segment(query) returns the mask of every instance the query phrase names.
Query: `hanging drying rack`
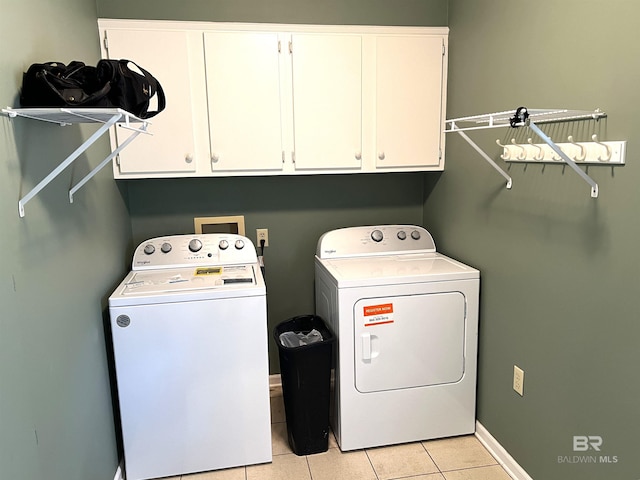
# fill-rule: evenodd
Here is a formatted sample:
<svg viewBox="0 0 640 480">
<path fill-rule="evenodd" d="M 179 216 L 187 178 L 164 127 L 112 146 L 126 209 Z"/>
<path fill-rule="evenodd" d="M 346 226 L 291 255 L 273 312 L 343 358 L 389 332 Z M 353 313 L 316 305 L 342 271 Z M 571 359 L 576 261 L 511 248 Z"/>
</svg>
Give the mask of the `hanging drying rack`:
<svg viewBox="0 0 640 480">
<path fill-rule="evenodd" d="M 520 107 L 514 110 L 456 118 L 445 121 L 445 133 L 456 132 L 507 180 L 506 189 L 512 189 L 512 178 L 486 154 L 465 132 L 475 130 L 507 127 L 516 128 L 526 126 L 530 128 L 568 165 L 591 187 L 591 197 L 596 198 L 598 194 L 598 184 L 590 177 L 548 136 L 536 124 L 593 119 L 598 120 L 607 116 L 599 108 L 593 111 L 558 109 L 528 109 L 524 107 Z"/>
<path fill-rule="evenodd" d="M 65 169 L 71 164 L 111 127 L 117 124 L 121 128 L 132 130 L 133 134 L 129 137 L 69 190 L 69 201 L 73 204 L 73 195 L 141 133 L 150 134 L 147 129 L 151 122 L 139 118 L 123 109 L 115 108 L 36 108 L 14 109 L 7 107 L 1 111 L 10 118 L 21 117 L 53 123 L 63 126 L 67 126 L 77 123 L 102 123 L 101 127 L 94 133 L 23 197 L 18 201 L 19 214 L 21 218 L 25 216 L 24 206 Z"/>
</svg>

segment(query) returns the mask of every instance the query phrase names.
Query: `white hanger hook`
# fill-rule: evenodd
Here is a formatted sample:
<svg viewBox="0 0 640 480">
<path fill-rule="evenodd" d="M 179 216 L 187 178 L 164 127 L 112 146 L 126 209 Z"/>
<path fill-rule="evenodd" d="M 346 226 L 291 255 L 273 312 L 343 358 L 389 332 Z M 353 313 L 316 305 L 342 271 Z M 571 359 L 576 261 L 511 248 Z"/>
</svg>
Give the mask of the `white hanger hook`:
<svg viewBox="0 0 640 480">
<path fill-rule="evenodd" d="M 499 156 L 504 160 L 510 159 L 509 158 L 510 156 L 508 150 L 507 151 L 508 147 L 509 146 L 501 144 L 500 140 L 498 139 L 496 139 L 496 144 L 504 149 L 502 154 Z"/>
<path fill-rule="evenodd" d="M 556 150 L 550 149 L 551 160 L 553 161 L 557 161 L 561 162 L 563 161 L 559 154 L 558 154 L 554 151 Z M 564 152 L 560 146 L 558 146 L 559 149 Z M 553 141 L 550 137 L 549 140 Z"/>
<path fill-rule="evenodd" d="M 573 137 L 570 134 L 568 137 L 568 141 L 573 144 L 580 148 L 580 154 L 576 155 L 573 160 L 580 161 L 581 161 L 585 160 L 586 156 L 586 148 L 582 145 L 574 141 Z"/>
<path fill-rule="evenodd" d="M 526 148 L 521 145 L 517 144 L 515 138 L 512 138 L 511 141 L 512 144 L 517 147 L 521 149 L 521 153 L 519 154 L 517 158 L 520 160 L 522 160 L 526 159 Z"/>
<path fill-rule="evenodd" d="M 599 141 L 597 136 L 598 135 L 594 133 L 592 136 L 592 140 L 599 145 L 600 145 L 605 148 L 606 154 L 605 158 L 602 158 L 602 156 L 598 156 L 598 160 L 601 161 L 609 161 L 611 158 L 612 154 L 612 150 L 610 146 Z"/>
<path fill-rule="evenodd" d="M 529 144 L 538 149 L 538 152 L 534 157 L 535 160 L 543 160 L 544 156 L 543 148 L 541 146 L 533 144 L 532 139 L 533 138 L 528 138 L 527 141 Z"/>
</svg>

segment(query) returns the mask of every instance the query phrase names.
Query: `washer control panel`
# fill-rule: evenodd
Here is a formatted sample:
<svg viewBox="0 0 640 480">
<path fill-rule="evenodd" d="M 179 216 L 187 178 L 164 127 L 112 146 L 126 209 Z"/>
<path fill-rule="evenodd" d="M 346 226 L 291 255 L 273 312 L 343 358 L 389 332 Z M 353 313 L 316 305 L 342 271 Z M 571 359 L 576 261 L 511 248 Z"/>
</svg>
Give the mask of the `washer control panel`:
<svg viewBox="0 0 640 480">
<path fill-rule="evenodd" d="M 165 268 L 178 268 L 192 266 L 230 265 L 237 264 L 249 264 L 258 262 L 255 248 L 251 240 L 246 237 L 235 234 L 216 234 L 177 235 L 153 238 L 145 241 L 139 245 L 134 253 L 132 265 L 132 270 L 139 270 Z"/>
<path fill-rule="evenodd" d="M 384 225 L 380 226 L 373 226 L 351 227 L 334 230 L 326 233 L 319 238 L 316 254 L 319 258 L 334 258 L 375 255 L 411 254 L 436 252 L 435 245 L 432 237 L 427 230 L 422 227 L 413 225 Z"/>
</svg>

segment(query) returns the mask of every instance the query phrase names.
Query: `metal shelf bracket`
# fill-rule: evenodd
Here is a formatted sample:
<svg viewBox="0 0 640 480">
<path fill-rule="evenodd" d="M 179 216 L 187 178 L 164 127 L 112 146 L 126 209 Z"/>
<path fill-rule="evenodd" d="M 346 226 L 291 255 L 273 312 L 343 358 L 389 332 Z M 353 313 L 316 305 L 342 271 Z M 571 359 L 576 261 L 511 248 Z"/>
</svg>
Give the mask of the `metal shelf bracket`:
<svg viewBox="0 0 640 480">
<path fill-rule="evenodd" d="M 456 124 L 454 120 L 448 120 L 451 126 L 449 131 L 455 131 L 473 148 L 497 171 L 507 180 L 506 188 L 511 189 L 513 184 L 512 179 L 505 171 L 501 168 L 474 142 L 468 136 L 463 129 L 459 129 Z"/>
<path fill-rule="evenodd" d="M 563 159 L 566 164 L 570 167 L 586 182 L 591 186 L 591 198 L 598 198 L 598 186 L 596 182 L 577 166 L 577 164 L 562 151 L 533 121 L 529 121 L 528 126 L 555 152 Z"/>
<path fill-rule="evenodd" d="M 25 216 L 24 206 L 83 153 L 100 137 L 116 124 L 120 127 L 135 131 L 132 135 L 86 175 L 69 190 L 69 201 L 73 203 L 73 195 L 141 133 L 149 134 L 147 129 L 150 122 L 141 119 L 124 110 L 116 108 L 76 108 L 72 109 L 62 108 L 22 109 L 13 109 L 8 107 L 1 112 L 10 118 L 21 117 L 39 120 L 65 126 L 77 123 L 101 123 L 100 128 L 94 133 L 33 188 L 19 200 L 18 207 L 20 218 Z M 132 123 L 140 123 L 140 126 L 132 126 Z"/>
</svg>

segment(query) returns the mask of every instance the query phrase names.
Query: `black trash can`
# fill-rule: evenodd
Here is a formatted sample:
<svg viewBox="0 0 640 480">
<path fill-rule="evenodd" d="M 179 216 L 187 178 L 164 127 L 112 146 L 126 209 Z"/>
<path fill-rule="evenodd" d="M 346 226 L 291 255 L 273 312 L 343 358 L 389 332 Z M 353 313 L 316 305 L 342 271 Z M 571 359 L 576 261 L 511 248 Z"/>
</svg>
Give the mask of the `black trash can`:
<svg viewBox="0 0 640 480">
<path fill-rule="evenodd" d="M 333 353 L 334 336 L 320 317 L 313 315 L 301 315 L 280 323 L 274 330 L 274 340 L 278 346 L 288 439 L 290 446 L 295 454 L 300 456 L 328 451 L 330 392 L 330 383 Z M 280 335 L 286 332 L 307 334 L 314 329 L 321 334 L 323 340 L 299 346 L 287 347 L 281 342 Z"/>
</svg>

